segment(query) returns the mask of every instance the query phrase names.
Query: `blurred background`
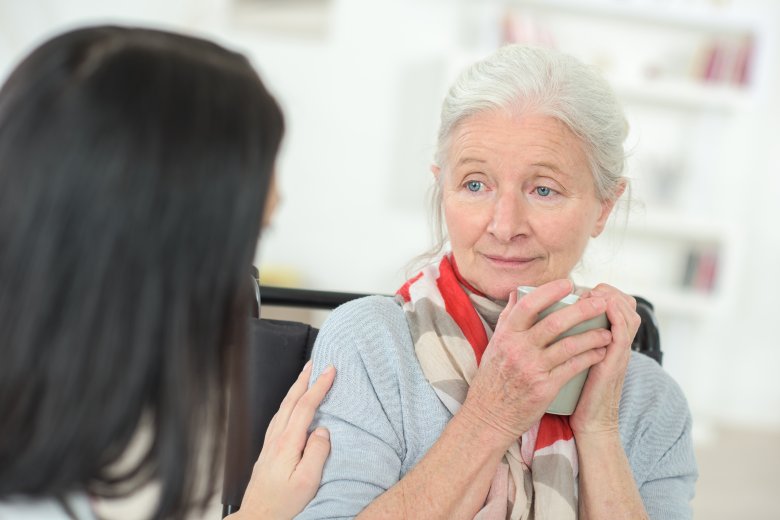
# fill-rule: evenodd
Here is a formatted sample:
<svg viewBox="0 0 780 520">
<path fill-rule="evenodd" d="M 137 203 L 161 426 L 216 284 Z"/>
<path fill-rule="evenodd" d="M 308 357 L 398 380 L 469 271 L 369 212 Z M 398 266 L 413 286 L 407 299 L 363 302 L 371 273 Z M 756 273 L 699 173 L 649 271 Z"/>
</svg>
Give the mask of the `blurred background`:
<svg viewBox="0 0 780 520">
<path fill-rule="evenodd" d="M 780 315 L 777 293 L 780 285 L 780 157 L 780 2 L 771 0 L 136 0 L 0 0 L 0 79 L 29 50 L 52 35 L 72 27 L 96 23 L 143 24 L 207 36 L 248 55 L 284 108 L 288 129 L 277 168 L 283 200 L 272 229 L 265 234 L 256 258 L 264 283 L 367 293 L 392 293 L 407 276 L 407 263 L 431 244 L 427 198 L 439 107 L 448 85 L 464 66 L 506 42 L 524 42 L 560 48 L 601 69 L 623 100 L 631 125 L 628 174 L 633 184 L 630 204 L 624 204 L 613 220 L 611 230 L 594 242 L 576 276 L 581 284 L 608 282 L 655 303 L 665 355 L 664 368 L 683 386 L 693 411 L 701 475 L 694 507 L 697 518 L 778 518 L 774 498 L 780 479 L 775 467 L 780 463 L 780 342 L 773 326 Z M 135 519 L 153 490 L 125 503 L 106 506 L 107 515 Z M 204 518 L 218 518 L 218 504 Z M 308 316 L 316 325 L 323 316 Z"/>
</svg>

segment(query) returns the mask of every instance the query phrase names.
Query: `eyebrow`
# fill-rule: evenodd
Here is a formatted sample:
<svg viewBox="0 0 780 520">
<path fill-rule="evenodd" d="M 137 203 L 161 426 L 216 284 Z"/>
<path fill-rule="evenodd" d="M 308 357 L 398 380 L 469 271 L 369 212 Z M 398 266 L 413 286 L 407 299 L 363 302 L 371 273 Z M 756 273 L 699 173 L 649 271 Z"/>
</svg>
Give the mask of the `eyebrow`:
<svg viewBox="0 0 780 520">
<path fill-rule="evenodd" d="M 550 170 L 566 177 L 571 177 L 571 174 L 563 170 L 553 163 L 541 161 L 532 164 L 532 166 L 544 168 Z M 465 165 L 472 164 L 487 164 L 486 160 L 477 158 L 469 157 L 464 157 L 459 159 L 455 166 L 455 168 Z"/>
<path fill-rule="evenodd" d="M 546 162 L 540 162 L 532 164 L 534 165 L 532 166 L 545 168 L 553 171 L 564 176 L 570 176 L 569 172 L 564 171 L 554 164 Z"/>
</svg>

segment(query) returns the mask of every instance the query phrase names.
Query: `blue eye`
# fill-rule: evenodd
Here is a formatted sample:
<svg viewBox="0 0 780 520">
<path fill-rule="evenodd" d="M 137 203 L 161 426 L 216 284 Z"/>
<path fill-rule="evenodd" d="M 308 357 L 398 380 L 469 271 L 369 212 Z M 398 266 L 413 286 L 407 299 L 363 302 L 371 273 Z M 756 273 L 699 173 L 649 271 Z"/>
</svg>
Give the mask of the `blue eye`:
<svg viewBox="0 0 780 520">
<path fill-rule="evenodd" d="M 552 192 L 552 191 L 549 187 L 541 186 L 535 189 L 538 195 L 542 196 L 543 197 L 548 197 Z"/>
<path fill-rule="evenodd" d="M 483 185 L 482 181 L 478 181 L 472 180 L 474 181 L 468 181 L 466 184 L 467 189 L 472 192 L 476 192 L 480 191 Z"/>
</svg>

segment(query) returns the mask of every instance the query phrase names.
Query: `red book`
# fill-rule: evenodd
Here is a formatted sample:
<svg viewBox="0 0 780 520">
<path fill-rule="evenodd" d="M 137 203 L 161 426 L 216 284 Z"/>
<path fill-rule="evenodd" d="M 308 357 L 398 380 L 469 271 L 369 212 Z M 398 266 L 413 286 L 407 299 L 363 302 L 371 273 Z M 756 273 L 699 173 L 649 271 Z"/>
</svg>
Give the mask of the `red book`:
<svg viewBox="0 0 780 520">
<path fill-rule="evenodd" d="M 707 83 L 715 79 L 715 74 L 717 65 L 718 53 L 718 49 L 716 44 L 711 44 L 706 51 L 706 56 L 702 77 Z"/>
<path fill-rule="evenodd" d="M 694 282 L 694 287 L 707 292 L 711 292 L 715 287 L 717 272 L 717 253 L 713 251 L 702 252 L 699 259 L 699 263 Z"/>
<path fill-rule="evenodd" d="M 732 83 L 739 85 L 747 85 L 749 82 L 749 75 L 750 63 L 753 51 L 753 45 L 752 38 L 748 37 L 739 47 L 737 53 L 732 76 Z"/>
</svg>

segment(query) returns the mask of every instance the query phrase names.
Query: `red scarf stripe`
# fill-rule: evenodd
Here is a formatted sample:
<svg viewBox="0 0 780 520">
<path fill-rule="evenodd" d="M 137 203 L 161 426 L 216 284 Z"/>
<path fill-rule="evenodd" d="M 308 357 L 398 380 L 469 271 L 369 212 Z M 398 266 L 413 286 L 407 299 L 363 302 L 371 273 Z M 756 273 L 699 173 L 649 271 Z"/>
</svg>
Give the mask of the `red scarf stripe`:
<svg viewBox="0 0 780 520">
<path fill-rule="evenodd" d="M 460 284 L 462 285 L 469 291 L 480 296 L 485 296 L 484 294 L 473 286 L 466 280 L 462 277 L 457 266 L 454 256 L 450 256 L 450 261 L 454 274 Z"/>
<path fill-rule="evenodd" d="M 439 276 L 436 282 L 445 304 L 445 310 L 455 321 L 461 329 L 472 348 L 476 357 L 477 365 L 481 362 L 481 358 L 488 344 L 487 334 L 485 328 L 468 296 L 458 283 L 456 273 L 445 255 L 439 266 Z"/>
<path fill-rule="evenodd" d="M 573 438 L 573 434 L 569 422 L 569 417 L 550 414 L 546 414 L 542 417 L 537 436 L 534 449 L 536 451 L 552 445 L 556 442 L 562 440 L 568 440 Z"/>
<path fill-rule="evenodd" d="M 404 302 L 407 303 L 411 300 L 410 289 L 411 285 L 421 278 L 423 275 L 422 271 L 415 276 L 404 283 L 404 284 L 397 292 L 403 299 Z"/>
</svg>

